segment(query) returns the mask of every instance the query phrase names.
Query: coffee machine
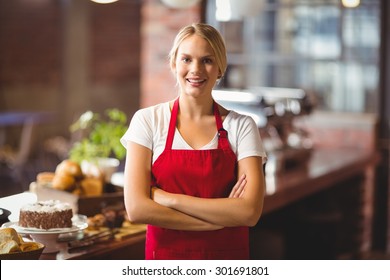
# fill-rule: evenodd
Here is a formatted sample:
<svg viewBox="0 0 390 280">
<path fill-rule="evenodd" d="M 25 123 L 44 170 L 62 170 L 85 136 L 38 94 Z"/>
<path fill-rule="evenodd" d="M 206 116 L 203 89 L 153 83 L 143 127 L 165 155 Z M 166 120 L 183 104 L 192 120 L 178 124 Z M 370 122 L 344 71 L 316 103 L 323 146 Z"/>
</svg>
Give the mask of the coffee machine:
<svg viewBox="0 0 390 280">
<path fill-rule="evenodd" d="M 314 98 L 301 89 L 285 88 L 257 87 L 242 90 L 226 89 L 217 89 L 213 90 L 213 98 L 220 104 L 226 108 L 244 114 L 251 116 L 255 121 L 258 127 L 268 158 L 266 166 L 266 172 L 275 174 L 298 168 L 304 168 L 310 157 L 313 145 L 308 132 L 301 126 L 296 126 L 295 121 L 309 115 L 313 110 L 315 106 Z"/>
</svg>

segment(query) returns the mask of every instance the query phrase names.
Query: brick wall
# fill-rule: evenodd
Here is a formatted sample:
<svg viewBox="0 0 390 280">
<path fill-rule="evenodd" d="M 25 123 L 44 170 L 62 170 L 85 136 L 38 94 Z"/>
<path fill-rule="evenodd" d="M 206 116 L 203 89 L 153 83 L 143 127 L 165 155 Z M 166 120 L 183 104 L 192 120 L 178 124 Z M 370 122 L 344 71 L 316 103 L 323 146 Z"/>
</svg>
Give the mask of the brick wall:
<svg viewBox="0 0 390 280">
<path fill-rule="evenodd" d="M 124 0 L 108 5 L 100 5 L 87 0 L 41 0 L 37 1 L 23 0 L 14 0 L 10 1 L 0 1 L 0 111 L 53 111 L 58 115 L 52 127 L 42 127 L 44 136 L 59 135 L 67 136 L 69 124 L 81 113 L 88 109 L 102 111 L 109 107 L 117 107 L 127 112 L 130 117 L 139 106 L 140 86 L 140 59 L 141 39 L 140 35 L 141 19 L 141 1 Z M 10 142 L 14 142 L 11 135 Z"/>
<path fill-rule="evenodd" d="M 61 29 L 61 6 L 59 1 L 25 1 L 16 0 L 12 1 L 0 1 L 0 81 L 2 89 L 23 84 L 38 85 L 42 84 L 59 85 L 61 77 L 61 58 L 62 48 L 60 27 Z M 2 107 L 6 104 L 2 103 Z"/>
<path fill-rule="evenodd" d="M 140 32 L 141 18 L 140 9 L 141 5 L 135 1 L 120 1 L 109 5 L 100 5 L 91 3 L 90 17 L 92 30 L 91 35 L 91 82 L 99 84 L 109 84 L 126 83 L 130 80 L 139 81 L 140 55 L 139 57 L 141 42 Z"/>
<path fill-rule="evenodd" d="M 172 9 L 162 4 L 161 0 L 144 0 L 142 8 L 142 43 L 141 76 L 141 107 L 149 106 L 161 102 L 173 99 L 177 94 L 176 82 L 170 70 L 167 57 L 175 36 L 179 29 L 185 25 L 201 21 L 202 15 L 202 9 L 201 4 L 191 8 L 182 10 Z"/>
</svg>

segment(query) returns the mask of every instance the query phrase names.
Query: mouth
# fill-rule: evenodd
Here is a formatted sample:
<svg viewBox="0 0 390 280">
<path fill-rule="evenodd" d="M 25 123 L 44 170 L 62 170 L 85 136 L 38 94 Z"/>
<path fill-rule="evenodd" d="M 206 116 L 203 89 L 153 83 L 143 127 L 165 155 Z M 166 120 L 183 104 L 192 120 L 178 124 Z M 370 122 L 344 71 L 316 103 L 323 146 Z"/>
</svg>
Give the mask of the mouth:
<svg viewBox="0 0 390 280">
<path fill-rule="evenodd" d="M 206 81 L 206 79 L 196 79 L 188 78 L 185 80 L 193 86 L 199 86 L 203 85 Z"/>
</svg>

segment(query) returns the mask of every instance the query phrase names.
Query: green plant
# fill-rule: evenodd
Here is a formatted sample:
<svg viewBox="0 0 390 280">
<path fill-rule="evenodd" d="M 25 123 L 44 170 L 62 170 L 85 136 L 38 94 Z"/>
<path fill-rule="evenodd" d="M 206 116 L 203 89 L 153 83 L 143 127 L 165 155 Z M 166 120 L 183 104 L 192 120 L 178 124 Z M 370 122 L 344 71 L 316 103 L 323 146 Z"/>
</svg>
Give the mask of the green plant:
<svg viewBox="0 0 390 280">
<path fill-rule="evenodd" d="M 90 111 L 83 113 L 77 121 L 70 126 L 70 130 L 79 140 L 74 142 L 70 150 L 69 155 L 70 159 L 80 163 L 84 160 L 93 161 L 99 158 L 114 157 L 121 161 L 125 157 L 126 151 L 120 142 L 120 138 L 123 136 L 127 129 L 127 117 L 125 113 L 115 108 L 110 108 L 105 111 L 104 117 L 97 113 Z"/>
</svg>

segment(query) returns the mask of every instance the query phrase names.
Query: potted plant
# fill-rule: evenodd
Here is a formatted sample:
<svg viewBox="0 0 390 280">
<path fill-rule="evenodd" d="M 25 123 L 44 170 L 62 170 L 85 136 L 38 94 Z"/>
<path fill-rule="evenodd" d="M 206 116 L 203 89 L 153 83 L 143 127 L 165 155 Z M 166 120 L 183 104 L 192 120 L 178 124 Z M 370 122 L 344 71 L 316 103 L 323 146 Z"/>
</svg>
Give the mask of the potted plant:
<svg viewBox="0 0 390 280">
<path fill-rule="evenodd" d="M 104 116 L 94 112 L 88 111 L 82 114 L 77 121 L 70 126 L 70 130 L 75 140 L 71 147 L 69 154 L 70 159 L 79 163 L 86 174 L 102 171 L 106 177 L 106 181 L 109 181 L 113 173 L 119 165 L 120 161 L 125 157 L 126 151 L 124 147 L 120 144 L 120 139 L 127 130 L 127 117 L 125 113 L 115 108 L 106 109 Z"/>
</svg>

